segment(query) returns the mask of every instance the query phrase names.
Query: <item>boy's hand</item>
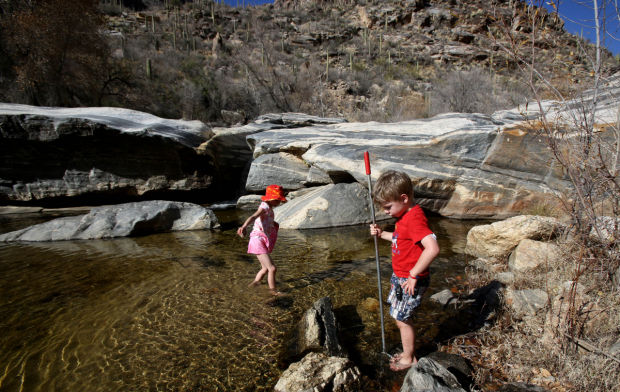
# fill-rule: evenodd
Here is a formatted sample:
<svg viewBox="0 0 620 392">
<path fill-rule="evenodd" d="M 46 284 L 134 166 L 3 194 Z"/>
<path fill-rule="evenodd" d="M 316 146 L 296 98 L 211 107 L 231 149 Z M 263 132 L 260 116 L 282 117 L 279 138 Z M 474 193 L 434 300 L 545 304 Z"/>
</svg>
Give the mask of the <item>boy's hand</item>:
<svg viewBox="0 0 620 392">
<path fill-rule="evenodd" d="M 370 227 L 370 234 L 373 236 L 381 237 L 382 230 L 379 228 L 377 224 L 371 224 Z"/>
<path fill-rule="evenodd" d="M 238 228 L 237 233 L 241 238 L 243 238 L 245 234 L 245 226 L 244 228 L 243 226 Z"/>
<path fill-rule="evenodd" d="M 410 277 L 400 286 L 402 286 L 406 294 L 410 295 L 414 295 L 415 287 L 417 283 L 417 279 L 415 279 Z"/>
</svg>

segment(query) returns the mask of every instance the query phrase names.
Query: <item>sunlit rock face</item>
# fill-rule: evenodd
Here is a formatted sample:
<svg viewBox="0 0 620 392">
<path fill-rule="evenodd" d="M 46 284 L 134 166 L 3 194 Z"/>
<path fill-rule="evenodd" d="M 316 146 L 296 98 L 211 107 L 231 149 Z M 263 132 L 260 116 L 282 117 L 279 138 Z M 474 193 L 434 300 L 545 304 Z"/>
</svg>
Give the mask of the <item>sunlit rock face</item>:
<svg viewBox="0 0 620 392">
<path fill-rule="evenodd" d="M 351 183 L 367 184 L 363 155 L 366 150 L 370 153 L 373 182 L 386 170 L 398 170 L 406 172 L 414 182 L 416 203 L 445 217 L 502 219 L 532 211 L 571 187 L 568 177 L 555 160 L 539 121 L 540 113 L 536 104 L 487 115 L 467 113 L 447 113 L 432 118 L 393 123 L 359 123 L 316 121 L 310 124 L 303 122 L 304 116 L 294 122 L 294 113 L 272 122 L 267 116 L 260 121 L 261 131 L 247 134 L 246 138 L 254 157 L 246 186 L 248 192 L 257 193 L 271 183 L 279 183 L 289 191 L 332 184 Z M 616 122 L 618 108 L 605 88 L 605 99 L 600 99 L 596 120 L 601 133 L 612 133 L 605 124 Z M 570 130 L 574 112 L 580 105 L 567 105 L 571 110 L 565 110 L 552 102 L 543 102 L 542 106 L 551 122 Z M 329 204 L 324 195 L 317 194 L 318 202 L 307 196 L 305 202 Z M 295 222 L 295 227 L 303 227 L 307 222 Z M 563 137 L 575 137 L 568 131 Z M 367 203 L 360 196 L 357 203 Z M 610 86 L 611 91 L 616 91 L 619 87 Z"/>
<path fill-rule="evenodd" d="M 248 192 L 257 192 L 272 183 L 279 183 L 288 190 L 342 183 L 367 183 L 363 155 L 365 151 L 370 151 L 373 181 L 385 170 L 401 170 L 409 174 L 415 185 L 416 201 L 426 208 L 445 216 L 459 218 L 501 218 L 513 215 L 547 198 L 557 189 L 567 185 L 555 165 L 543 139 L 528 131 L 509 113 L 499 113 L 495 116 L 450 113 L 429 119 L 394 123 L 361 123 L 315 124 L 308 126 L 264 130 L 247 136 L 249 145 L 253 146 L 255 158 L 251 165 L 246 188 Z M 321 180 L 309 181 L 309 173 L 322 173 Z M 363 204 L 368 202 L 362 197 L 358 202 Z"/>
<path fill-rule="evenodd" d="M 212 134 L 205 125 L 197 121 L 168 120 L 140 112 L 117 108 L 46 108 L 9 104 L 0 104 L 0 202 L 42 202 L 81 197 L 84 202 L 96 197 L 105 202 L 153 194 L 159 195 L 208 190 L 213 182 L 213 174 L 208 158 L 194 150 Z"/>
</svg>

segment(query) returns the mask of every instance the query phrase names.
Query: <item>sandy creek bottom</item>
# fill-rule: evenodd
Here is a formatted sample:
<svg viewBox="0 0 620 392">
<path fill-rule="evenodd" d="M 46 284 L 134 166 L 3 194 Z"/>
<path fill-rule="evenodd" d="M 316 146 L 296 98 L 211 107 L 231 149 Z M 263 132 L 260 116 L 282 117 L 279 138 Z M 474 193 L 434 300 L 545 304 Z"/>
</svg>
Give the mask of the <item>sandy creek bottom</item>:
<svg viewBox="0 0 620 392">
<path fill-rule="evenodd" d="M 390 372 L 382 355 L 378 310 L 368 298 L 378 298 L 373 242 L 365 226 L 307 231 L 282 230 L 272 257 L 278 268 L 278 286 L 285 294 L 274 299 L 265 286 L 247 288 L 260 266 L 255 257 L 246 254 L 247 241 L 236 236 L 235 228 L 248 212 L 218 211 L 223 230 L 170 233 L 123 239 L 40 243 L 0 244 L 0 391 L 266 391 L 272 389 L 286 366 L 286 340 L 304 311 L 322 296 L 331 296 L 343 334 L 343 344 L 361 368 L 375 383 L 378 390 L 393 390 L 404 375 Z M 450 319 L 450 311 L 428 301 L 429 296 L 448 287 L 465 272 L 466 257 L 463 253 L 468 228 L 480 223 L 431 218 L 430 225 L 439 237 L 441 253 L 432 266 L 431 288 L 416 320 L 419 348 L 432 347 Z M 13 215 L 0 218 L 0 231 L 6 232 L 48 219 Z M 384 299 L 389 287 L 389 243 L 380 241 Z M 399 335 L 385 308 L 386 341 L 388 350 L 395 350 L 399 344 Z"/>
</svg>

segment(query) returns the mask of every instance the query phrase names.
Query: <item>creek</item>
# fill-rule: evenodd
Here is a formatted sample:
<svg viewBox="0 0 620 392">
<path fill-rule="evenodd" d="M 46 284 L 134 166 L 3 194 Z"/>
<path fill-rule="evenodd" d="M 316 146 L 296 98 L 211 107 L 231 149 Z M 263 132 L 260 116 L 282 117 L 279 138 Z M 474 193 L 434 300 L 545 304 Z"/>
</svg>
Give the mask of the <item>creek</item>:
<svg viewBox="0 0 620 392">
<path fill-rule="evenodd" d="M 0 391 L 270 391 L 287 365 L 286 341 L 303 313 L 319 298 L 330 295 L 342 330 L 343 344 L 353 359 L 379 390 L 391 390 L 405 375 L 390 373 L 381 352 L 381 337 L 377 305 L 370 299 L 378 297 L 373 241 L 366 226 L 300 231 L 282 229 L 272 256 L 277 268 L 278 287 L 285 295 L 272 297 L 265 285 L 247 288 L 260 266 L 255 257 L 246 253 L 247 239 L 238 238 L 234 230 L 249 212 L 229 210 L 216 212 L 222 224 L 222 230 L 167 233 L 141 237 L 104 240 L 0 244 Z M 429 224 L 438 236 L 441 252 L 433 264 L 431 287 L 416 319 L 417 347 L 432 350 L 442 327 L 451 316 L 450 311 L 430 301 L 427 296 L 452 286 L 465 272 L 466 258 L 463 252 L 468 230 L 477 222 L 431 217 Z M 15 230 L 50 218 L 37 215 L 7 215 L 0 218 L 0 232 Z M 389 243 L 380 240 L 384 300 L 389 288 Z M 400 341 L 397 331 L 384 306 L 387 350 L 396 351 Z"/>
</svg>

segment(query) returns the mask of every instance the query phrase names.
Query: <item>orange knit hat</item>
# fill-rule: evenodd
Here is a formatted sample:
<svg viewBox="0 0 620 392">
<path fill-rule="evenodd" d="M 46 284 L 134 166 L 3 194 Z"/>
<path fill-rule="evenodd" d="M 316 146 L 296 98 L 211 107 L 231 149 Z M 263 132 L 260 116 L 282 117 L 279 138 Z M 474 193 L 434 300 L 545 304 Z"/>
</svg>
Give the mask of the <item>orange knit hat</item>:
<svg viewBox="0 0 620 392">
<path fill-rule="evenodd" d="M 286 202 L 287 200 L 284 196 L 282 187 L 278 185 L 270 185 L 266 188 L 266 192 L 265 195 L 260 198 L 264 201 L 277 200 L 283 201 L 281 202 Z"/>
</svg>

